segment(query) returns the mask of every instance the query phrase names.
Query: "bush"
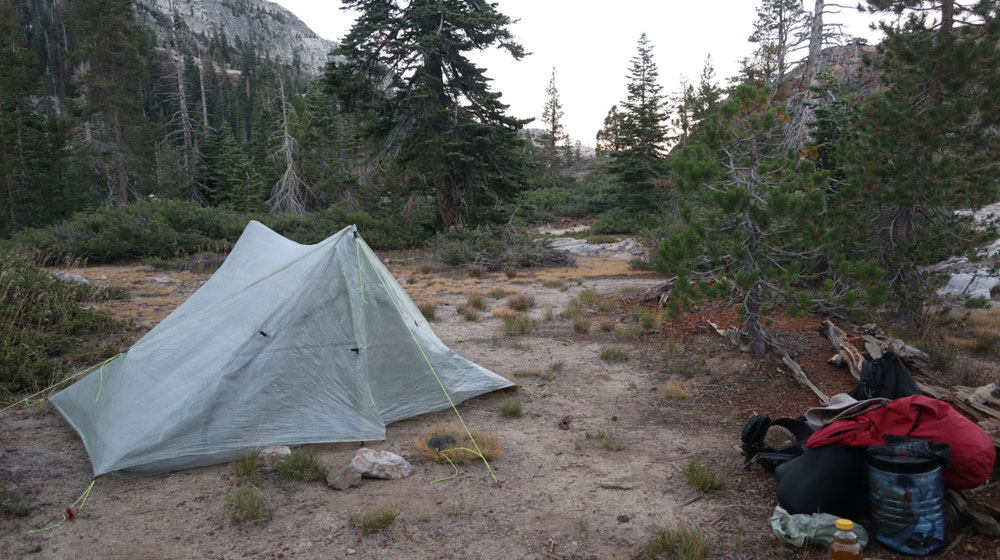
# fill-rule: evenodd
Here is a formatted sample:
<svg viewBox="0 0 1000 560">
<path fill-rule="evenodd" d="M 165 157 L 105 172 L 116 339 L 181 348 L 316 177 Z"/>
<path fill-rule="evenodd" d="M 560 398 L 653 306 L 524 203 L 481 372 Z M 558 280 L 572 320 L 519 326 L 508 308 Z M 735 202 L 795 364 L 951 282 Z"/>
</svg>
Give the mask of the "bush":
<svg viewBox="0 0 1000 560">
<path fill-rule="evenodd" d="M 375 217 L 363 212 L 349 212 L 333 206 L 323 211 L 301 216 L 286 214 L 245 214 L 219 208 L 202 207 L 192 202 L 173 200 L 155 200 L 122 207 L 102 207 L 93 212 L 79 212 L 66 221 L 46 228 L 27 229 L 12 237 L 16 245 L 34 249 L 44 256 L 44 263 L 55 263 L 68 258 L 85 259 L 93 264 L 131 259 L 168 259 L 204 251 L 225 252 L 231 248 L 251 219 L 256 219 L 280 234 L 303 244 L 317 243 L 349 225 L 356 224 L 362 236 L 369 245 L 377 249 L 409 248 L 421 244 L 430 233 L 411 222 L 394 216 Z"/>
<path fill-rule="evenodd" d="M 451 266 L 475 266 L 491 272 L 521 268 L 552 266 L 571 266 L 574 262 L 572 256 L 565 252 L 549 249 L 544 244 L 536 243 L 527 238 L 515 236 L 503 227 L 493 227 L 464 230 L 453 229 L 438 236 L 434 243 L 435 248 L 441 260 Z"/>
<path fill-rule="evenodd" d="M 74 369 L 90 366 L 118 354 L 118 349 L 130 329 L 129 325 L 98 312 L 86 309 L 80 304 L 122 297 L 126 292 L 120 288 L 99 288 L 89 285 L 68 284 L 58 281 L 45 271 L 28 265 L 21 258 L 0 249 L 0 391 L 12 392 L 37 391 L 58 381 Z"/>
</svg>

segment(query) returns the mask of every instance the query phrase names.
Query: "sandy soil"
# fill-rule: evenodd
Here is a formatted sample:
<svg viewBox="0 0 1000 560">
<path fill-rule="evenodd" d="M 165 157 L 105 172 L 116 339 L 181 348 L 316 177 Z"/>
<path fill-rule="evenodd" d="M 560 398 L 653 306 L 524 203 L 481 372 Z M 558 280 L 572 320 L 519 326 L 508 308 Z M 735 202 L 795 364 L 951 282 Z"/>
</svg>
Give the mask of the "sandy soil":
<svg viewBox="0 0 1000 560">
<path fill-rule="evenodd" d="M 798 415 L 815 400 L 770 359 L 755 361 L 712 334 L 692 333 L 698 319 L 670 324 L 635 341 L 621 342 L 596 328 L 600 321 L 630 322 L 631 294 L 659 282 L 654 276 L 632 273 L 619 262 L 588 260 L 576 268 L 469 279 L 419 261 L 401 259 L 390 266 L 415 299 L 439 302 L 433 325 L 439 336 L 458 353 L 519 383 L 523 388 L 476 398 L 458 407 L 469 426 L 494 432 L 503 444 L 503 455 L 492 463 L 503 485 L 495 485 L 482 463 L 467 463 L 455 479 L 431 484 L 452 471 L 417 454 L 411 440 L 430 423 L 454 419 L 451 412 L 436 413 L 390 425 L 386 441 L 368 445 L 403 455 L 417 468 L 413 477 L 396 481 L 369 480 L 343 493 L 319 483 L 291 482 L 269 473 L 260 488 L 275 507 L 274 520 L 262 526 L 233 524 L 225 496 L 236 487 L 230 466 L 223 465 L 142 478 L 100 477 L 75 521 L 32 536 L 27 532 L 55 522 L 90 482 L 90 463 L 76 433 L 47 404 L 0 414 L 0 480 L 31 509 L 28 517 L 0 516 L 0 556 L 7 558 L 237 559 L 306 558 L 538 558 L 625 559 L 638 557 L 655 527 L 688 524 L 705 534 L 718 558 L 822 558 L 823 551 L 800 551 L 777 546 L 766 521 L 775 505 L 772 480 L 764 472 L 743 470 L 736 443 L 744 420 L 755 413 Z M 106 310 L 149 327 L 205 281 L 207 273 L 153 271 L 145 267 L 104 267 L 72 271 L 97 281 L 126 285 L 140 300 L 107 304 Z M 472 323 L 455 311 L 469 293 L 484 293 L 495 287 L 535 296 L 536 329 L 528 335 L 505 337 L 502 320 L 485 311 Z M 851 388 L 849 375 L 824 363 L 830 352 L 820 335 L 790 321 L 786 338 L 817 385 L 830 394 Z M 575 333 L 569 319 L 557 316 L 571 298 L 590 288 L 618 301 L 617 309 L 603 313 L 588 311 L 594 327 L 590 334 Z M 693 457 L 702 458 L 730 481 L 727 488 L 701 495 L 686 483 L 680 469 Z M 379 507 L 394 507 L 400 515 L 387 530 L 363 537 L 347 517 Z M 971 536 L 944 557 L 991 558 L 997 543 Z M 311 446 L 332 469 L 349 463 L 357 444 Z M 544 367 L 564 361 L 564 369 L 549 381 L 513 375 L 518 370 Z M 692 399 L 666 399 L 656 390 L 670 378 L 691 389 Z M 524 402 L 523 418 L 501 419 L 498 405 L 514 396 Z M 601 430 L 628 444 L 621 451 L 608 450 L 585 434 Z M 619 364 L 600 361 L 599 352 L 609 346 L 628 351 L 630 359 Z M 545 280 L 565 279 L 568 289 L 542 286 Z M 895 558 L 875 547 L 868 558 Z M 504 301 L 485 297 L 487 304 L 497 308 Z M 569 430 L 558 425 L 569 414 Z"/>
</svg>

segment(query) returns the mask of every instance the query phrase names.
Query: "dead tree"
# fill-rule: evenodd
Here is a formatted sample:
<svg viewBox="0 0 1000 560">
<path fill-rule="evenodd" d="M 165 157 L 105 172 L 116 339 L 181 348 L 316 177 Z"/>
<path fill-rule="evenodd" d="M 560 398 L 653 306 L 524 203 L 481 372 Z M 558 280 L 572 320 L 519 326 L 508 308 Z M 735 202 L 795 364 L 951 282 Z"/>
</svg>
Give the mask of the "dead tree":
<svg viewBox="0 0 1000 560">
<path fill-rule="evenodd" d="M 168 1 L 172 19 L 171 34 L 171 55 L 175 69 L 176 89 L 179 108 L 174 120 L 178 121 L 183 139 L 182 155 L 185 174 L 185 186 L 190 198 L 203 205 L 206 201 L 202 193 L 197 180 L 197 168 L 199 156 L 199 152 L 193 118 L 189 110 L 184 72 L 184 63 L 180 48 L 178 36 L 179 19 L 174 9 L 173 0 Z"/>
<path fill-rule="evenodd" d="M 285 171 L 281 178 L 273 186 L 269 203 L 273 212 L 286 212 L 299 215 L 306 214 L 306 203 L 308 198 L 312 193 L 308 186 L 297 173 L 294 156 L 297 149 L 297 140 L 290 134 L 289 123 L 289 108 L 282 79 L 278 78 L 281 109 L 281 132 L 279 149 L 272 155 L 277 158 L 283 158 L 285 162 Z"/>
</svg>

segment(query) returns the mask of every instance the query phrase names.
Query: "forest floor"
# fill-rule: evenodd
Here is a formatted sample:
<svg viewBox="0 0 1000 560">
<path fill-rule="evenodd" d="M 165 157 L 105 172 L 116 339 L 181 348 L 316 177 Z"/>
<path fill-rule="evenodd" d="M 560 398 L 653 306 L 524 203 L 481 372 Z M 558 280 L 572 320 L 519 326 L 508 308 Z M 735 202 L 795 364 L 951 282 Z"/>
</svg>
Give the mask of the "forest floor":
<svg viewBox="0 0 1000 560">
<path fill-rule="evenodd" d="M 521 385 L 517 389 L 487 394 L 458 406 L 469 427 L 495 433 L 503 447 L 502 455 L 491 463 L 503 485 L 496 486 L 482 463 L 465 463 L 456 479 L 431 483 L 452 473 L 451 467 L 434 463 L 416 452 L 413 440 L 432 423 L 455 420 L 450 410 L 390 424 L 385 441 L 367 443 L 370 448 L 398 453 L 414 464 L 416 474 L 403 480 L 366 480 L 342 493 L 317 483 L 294 482 L 268 472 L 259 488 L 275 508 L 274 519 L 263 525 L 235 524 L 225 495 L 238 487 L 229 464 L 140 478 L 101 476 L 74 521 L 36 535 L 28 532 L 55 522 L 91 481 L 91 465 L 76 432 L 46 403 L 0 415 L 0 480 L 7 481 L 4 496 L 17 496 L 27 516 L 0 515 L 0 557 L 15 558 L 187 559 L 358 558 L 538 558 L 627 559 L 644 557 L 642 548 L 658 527 L 692 527 L 702 534 L 718 559 L 827 558 L 825 551 L 780 545 L 767 522 L 776 503 L 773 479 L 759 469 L 744 470 L 737 444 L 743 423 L 752 415 L 797 416 L 818 402 L 772 356 L 757 360 L 703 327 L 709 318 L 724 328 L 736 322 L 732 310 L 720 309 L 663 323 L 627 341 L 640 291 L 661 281 L 655 275 L 630 271 L 624 260 L 581 259 L 576 267 L 468 276 L 411 253 L 382 255 L 416 302 L 436 305 L 432 326 L 439 337 L 459 354 Z M 209 278 L 210 272 L 161 271 L 137 265 L 70 269 L 96 283 L 126 286 L 134 299 L 100 304 L 112 316 L 135 319 L 139 338 Z M 829 395 L 849 390 L 855 383 L 846 370 L 826 364 L 833 348 L 814 328 L 818 318 L 779 320 L 773 327 L 816 385 Z M 534 330 L 524 335 L 506 336 L 503 320 L 491 313 L 515 294 L 533 296 Z M 993 558 L 1000 543 L 965 531 L 956 545 L 939 558 Z M 394 522 L 382 531 L 365 536 L 348 522 L 349 516 L 383 507 L 399 512 Z M 723 488 L 699 493 L 687 482 L 682 471 L 691 460 L 700 460 L 727 482 Z M 309 446 L 333 471 L 350 463 L 358 444 Z M 470 322 L 457 310 L 473 294 L 481 294 L 488 308 Z M 1000 506 L 997 478 L 969 495 L 976 501 Z M 583 307 L 577 321 L 560 315 L 573 298 L 593 299 L 595 290 L 601 298 Z M 523 417 L 504 419 L 497 410 L 512 397 L 522 401 Z M 600 356 L 607 347 L 623 351 L 627 361 L 603 361 Z M 865 553 L 868 558 L 902 558 L 874 545 Z"/>
</svg>

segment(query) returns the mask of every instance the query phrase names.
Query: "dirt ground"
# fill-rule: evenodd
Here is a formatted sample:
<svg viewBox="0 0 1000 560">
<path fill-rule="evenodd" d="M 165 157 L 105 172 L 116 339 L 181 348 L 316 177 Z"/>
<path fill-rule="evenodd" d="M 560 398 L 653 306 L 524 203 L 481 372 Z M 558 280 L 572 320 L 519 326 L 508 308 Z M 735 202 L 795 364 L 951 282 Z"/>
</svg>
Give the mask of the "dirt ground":
<svg viewBox="0 0 1000 560">
<path fill-rule="evenodd" d="M 450 466 L 434 463 L 415 452 L 412 439 L 431 423 L 455 419 L 449 410 L 389 425 L 385 442 L 370 442 L 367 447 L 399 453 L 415 466 L 415 475 L 396 481 L 368 480 L 344 492 L 266 474 L 260 489 L 275 507 L 274 519 L 262 526 L 233 524 L 226 494 L 237 487 L 230 466 L 222 465 L 141 478 L 101 476 L 74 521 L 41 533 L 27 534 L 57 521 L 91 481 L 90 462 L 77 435 L 47 403 L 0 414 L 0 480 L 7 481 L 6 494 L 20 496 L 28 516 L 0 516 L 0 558 L 188 559 L 357 558 L 469 559 L 524 558 L 636 559 L 656 527 L 692 526 L 705 535 L 717 559 L 826 558 L 825 551 L 780 546 L 766 523 L 776 503 L 771 478 L 760 470 L 744 471 L 737 446 L 743 421 L 756 413 L 797 416 L 817 400 L 770 357 L 757 361 L 712 333 L 696 332 L 706 317 L 685 318 L 626 342 L 597 327 L 631 324 L 636 292 L 659 282 L 656 276 L 631 272 L 622 261 L 590 259 L 573 268 L 472 278 L 402 254 L 389 259 L 390 268 L 416 300 L 438 304 L 432 324 L 439 337 L 458 353 L 522 385 L 517 390 L 488 394 L 458 406 L 469 427 L 495 432 L 503 446 L 503 455 L 491 463 L 503 485 L 496 486 L 482 463 L 465 463 L 456 479 L 431 483 L 452 473 Z M 73 269 L 95 282 L 127 286 L 134 300 L 102 304 L 105 311 L 149 329 L 205 281 L 210 273 L 161 271 L 137 266 Z M 853 387 L 849 373 L 825 364 L 832 351 L 822 335 L 808 329 L 819 320 L 801 319 L 775 325 L 813 381 L 829 395 Z M 470 322 L 456 310 L 472 292 L 484 294 L 497 287 L 534 297 L 535 330 L 522 336 L 504 335 L 503 320 L 486 311 Z M 615 303 L 612 309 L 584 308 L 592 330 L 580 334 L 560 312 L 584 290 L 595 290 Z M 681 469 L 694 457 L 705 461 L 729 482 L 723 489 L 700 494 L 686 482 Z M 955 546 L 940 558 L 997 558 L 998 541 L 960 532 Z M 382 507 L 394 508 L 400 514 L 385 531 L 365 536 L 348 523 L 348 516 Z M 348 464 L 358 444 L 310 446 L 332 470 Z M 524 416 L 505 420 L 497 409 L 511 397 L 523 402 Z M 627 351 L 627 362 L 602 362 L 599 355 L 607 346 Z M 998 506 L 996 480 L 971 495 Z M 561 363 L 564 367 L 549 381 L 523 373 Z M 668 381 L 690 393 L 690 398 L 665 398 L 659 390 Z M 626 446 L 609 449 L 586 434 L 600 431 Z M 868 558 L 898 558 L 875 545 L 865 552 Z M 733 321 L 730 311 L 712 312 L 715 322 Z M 488 307 L 503 307 L 505 300 L 484 296 Z"/>
</svg>

